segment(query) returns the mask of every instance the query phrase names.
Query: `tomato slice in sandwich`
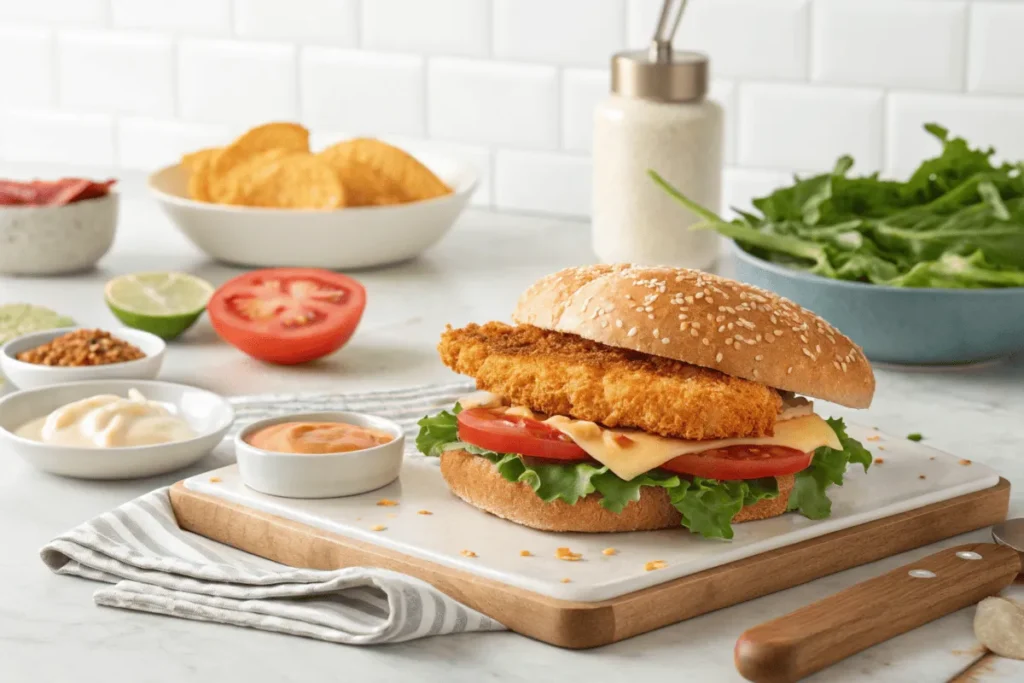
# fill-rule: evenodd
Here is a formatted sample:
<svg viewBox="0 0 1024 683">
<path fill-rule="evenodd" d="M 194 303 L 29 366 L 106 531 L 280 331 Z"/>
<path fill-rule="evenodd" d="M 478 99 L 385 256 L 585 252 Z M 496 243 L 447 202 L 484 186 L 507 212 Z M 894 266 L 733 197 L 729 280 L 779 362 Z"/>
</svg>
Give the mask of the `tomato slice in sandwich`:
<svg viewBox="0 0 1024 683">
<path fill-rule="evenodd" d="M 357 281 L 344 275 L 325 270 L 302 268 L 278 268 L 250 272 L 226 282 L 212 296 L 207 307 L 213 327 L 221 338 L 247 354 L 261 360 L 279 364 L 297 364 L 320 358 L 337 350 L 352 336 L 361 318 L 366 302 L 366 291 Z"/>
<path fill-rule="evenodd" d="M 795 449 L 779 446 L 736 445 L 677 457 L 662 465 L 662 469 L 676 473 L 718 480 L 737 480 L 779 476 L 798 473 L 810 466 L 813 453 L 806 453 Z"/>
<path fill-rule="evenodd" d="M 556 429 L 540 421 L 526 417 L 506 414 L 504 410 L 479 407 L 461 411 L 458 416 L 458 433 L 460 439 L 475 446 L 500 453 L 514 453 L 526 456 L 559 461 L 579 461 L 591 459 L 589 455 L 569 437 Z M 736 445 L 677 457 L 664 463 L 660 468 L 674 473 L 719 480 L 742 480 L 793 474 L 809 467 L 813 454 L 779 446 Z"/>
<path fill-rule="evenodd" d="M 501 453 L 514 453 L 526 456 L 564 461 L 577 461 L 590 459 L 586 452 L 560 431 L 540 421 L 525 417 L 506 414 L 501 410 L 479 407 L 461 411 L 457 416 L 459 438 L 474 446 Z"/>
</svg>

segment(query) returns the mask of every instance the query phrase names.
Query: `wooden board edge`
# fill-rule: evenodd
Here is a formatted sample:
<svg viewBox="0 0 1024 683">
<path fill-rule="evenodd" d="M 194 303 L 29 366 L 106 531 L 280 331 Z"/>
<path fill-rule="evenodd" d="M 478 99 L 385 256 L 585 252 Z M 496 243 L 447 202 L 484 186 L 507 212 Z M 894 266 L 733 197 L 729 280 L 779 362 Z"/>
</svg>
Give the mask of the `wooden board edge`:
<svg viewBox="0 0 1024 683">
<path fill-rule="evenodd" d="M 614 617 L 611 605 L 563 601 L 399 553 L 385 548 L 306 525 L 187 489 L 181 481 L 170 488 L 171 505 L 181 528 L 242 550 L 286 565 L 328 570 L 346 566 L 367 566 L 385 568 L 424 580 L 454 599 L 495 619 L 515 632 L 562 647 L 578 649 L 614 642 Z"/>
<path fill-rule="evenodd" d="M 182 528 L 287 565 L 325 569 L 361 565 L 382 567 L 420 578 L 455 599 L 495 619 L 519 633 L 561 647 L 576 649 L 600 646 L 800 584 L 1002 521 L 1009 508 L 1010 483 L 1002 477 L 996 486 L 832 533 L 601 602 L 574 602 L 552 598 L 305 525 L 190 490 L 180 481 L 170 489 L 171 504 Z"/>
<path fill-rule="evenodd" d="M 801 542 L 619 597 L 616 612 L 618 617 L 629 616 L 618 621 L 616 635 L 618 640 L 805 583 L 844 570 L 872 562 L 997 523 L 1006 519 L 1010 497 L 1010 481 L 1001 478 L 995 486 Z M 677 603 L 681 591 L 695 598 L 686 608 L 677 608 L 671 622 L 657 608 L 667 602 Z M 731 587 L 729 592 L 713 590 L 712 579 L 719 579 Z"/>
</svg>

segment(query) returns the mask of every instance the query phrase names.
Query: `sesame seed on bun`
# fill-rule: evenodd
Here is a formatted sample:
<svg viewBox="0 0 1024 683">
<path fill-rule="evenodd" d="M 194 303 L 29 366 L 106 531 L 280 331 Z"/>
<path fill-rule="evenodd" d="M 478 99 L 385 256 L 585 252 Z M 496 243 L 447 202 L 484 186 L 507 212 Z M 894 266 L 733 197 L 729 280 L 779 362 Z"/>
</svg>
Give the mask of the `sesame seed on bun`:
<svg viewBox="0 0 1024 683">
<path fill-rule="evenodd" d="M 856 408 L 869 407 L 874 392 L 875 378 L 866 357 L 855 343 L 817 315 L 784 298 L 751 285 L 696 270 L 667 267 L 643 267 L 621 264 L 569 268 L 539 280 L 521 296 L 513 316 L 515 322 L 575 335 L 603 344 L 682 361 L 762 384 Z"/>
</svg>

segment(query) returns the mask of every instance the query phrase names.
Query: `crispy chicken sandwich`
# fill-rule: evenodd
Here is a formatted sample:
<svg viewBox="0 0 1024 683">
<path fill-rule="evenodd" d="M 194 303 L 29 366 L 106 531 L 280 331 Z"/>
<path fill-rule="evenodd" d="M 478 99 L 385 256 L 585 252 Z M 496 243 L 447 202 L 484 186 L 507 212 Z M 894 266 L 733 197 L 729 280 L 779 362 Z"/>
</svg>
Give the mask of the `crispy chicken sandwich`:
<svg viewBox="0 0 1024 683">
<path fill-rule="evenodd" d="M 790 509 L 815 520 L 830 515 L 828 487 L 841 484 L 850 462 L 869 468 L 871 456 L 861 444 L 847 435 L 842 420 L 820 418 L 805 395 L 857 408 L 869 406 L 875 387 L 871 367 L 859 347 L 822 319 L 788 300 L 758 288 L 702 272 L 675 268 L 619 265 L 570 268 L 540 280 L 520 297 L 511 325 L 495 322 L 444 331 L 438 350 L 447 367 L 475 378 L 479 390 L 448 411 L 421 419 L 417 447 L 426 455 L 439 456 L 442 475 L 453 492 L 468 503 L 507 520 L 546 531 L 609 532 L 685 527 L 706 537 L 733 538 L 732 524 L 778 516 Z"/>
</svg>

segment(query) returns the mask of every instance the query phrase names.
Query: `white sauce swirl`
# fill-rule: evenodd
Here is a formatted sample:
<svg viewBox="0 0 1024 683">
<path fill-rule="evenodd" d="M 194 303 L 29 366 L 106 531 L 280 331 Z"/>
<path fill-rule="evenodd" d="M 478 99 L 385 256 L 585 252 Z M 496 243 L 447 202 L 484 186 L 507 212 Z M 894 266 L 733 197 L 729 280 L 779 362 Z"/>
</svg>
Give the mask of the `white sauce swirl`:
<svg viewBox="0 0 1024 683">
<path fill-rule="evenodd" d="M 16 436 L 47 444 L 91 448 L 111 448 L 144 446 L 181 441 L 193 438 L 196 434 L 184 420 L 174 415 L 161 403 L 146 400 L 138 390 L 130 389 L 127 398 L 114 395 L 97 395 L 68 404 L 43 417 L 30 421 L 16 430 Z"/>
</svg>

